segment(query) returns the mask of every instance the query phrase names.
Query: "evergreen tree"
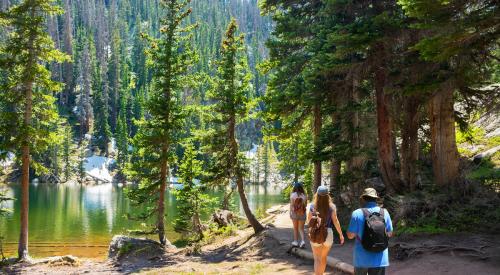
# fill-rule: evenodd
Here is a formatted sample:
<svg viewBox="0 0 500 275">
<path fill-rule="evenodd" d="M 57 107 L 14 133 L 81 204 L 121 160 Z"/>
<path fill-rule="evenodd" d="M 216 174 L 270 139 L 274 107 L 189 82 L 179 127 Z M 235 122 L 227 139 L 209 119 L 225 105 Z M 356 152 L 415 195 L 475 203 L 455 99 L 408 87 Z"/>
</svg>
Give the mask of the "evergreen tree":
<svg viewBox="0 0 500 275">
<path fill-rule="evenodd" d="M 46 30 L 46 19 L 51 16 L 62 13 L 61 9 L 54 5 L 54 1 L 48 0 L 25 0 L 16 5 L 12 6 L 9 10 L 0 14 L 0 22 L 7 25 L 11 30 L 10 36 L 0 50 L 0 64 L 3 73 L 1 78 L 2 92 L 0 96 L 0 101 L 3 107 L 0 116 L 0 136 L 4 137 L 1 149 L 15 149 L 22 160 L 21 195 L 21 226 L 18 253 L 20 259 L 28 259 L 28 206 L 30 167 L 31 155 L 46 148 L 49 135 L 47 124 L 58 118 L 54 103 L 53 92 L 61 90 L 62 85 L 51 80 L 51 75 L 45 64 L 52 62 L 60 62 L 69 61 L 68 57 L 55 49 L 54 44 Z"/>
<path fill-rule="evenodd" d="M 161 4 L 164 10 L 164 17 L 161 21 L 161 33 L 158 39 L 150 37 L 149 62 L 153 71 L 153 88 L 150 92 L 146 105 L 147 112 L 146 117 L 139 122 L 139 130 L 134 139 L 135 158 L 130 167 L 130 177 L 139 182 L 139 186 L 129 191 L 130 199 L 139 204 L 156 204 L 155 208 L 150 206 L 141 218 L 148 218 L 154 214 L 158 215 L 155 230 L 159 235 L 159 239 L 162 244 L 166 244 L 164 217 L 165 213 L 164 204 L 165 192 L 169 174 L 169 166 L 173 162 L 179 131 L 182 127 L 184 117 L 180 99 L 182 90 L 189 84 L 189 69 L 192 65 L 193 53 L 189 48 L 189 39 L 193 26 L 182 27 L 183 23 L 192 11 L 188 7 L 190 1 L 168 0 L 162 0 Z"/>
<path fill-rule="evenodd" d="M 111 140 L 112 134 L 108 119 L 109 117 L 109 112 L 107 100 L 107 91 L 102 84 L 102 75 L 101 71 L 100 66 L 96 66 L 94 70 L 93 79 L 94 89 L 93 87 L 94 95 L 94 102 L 95 126 L 94 132 L 95 138 L 95 143 L 101 151 L 108 155 L 108 145 Z"/>
<path fill-rule="evenodd" d="M 127 97 L 123 96 L 120 99 L 120 109 L 118 117 L 117 127 L 116 134 L 116 144 L 118 152 L 117 162 L 119 170 L 122 171 L 124 170 L 128 161 L 128 136 L 127 115 L 127 108 L 126 110 L 127 102 Z"/>
<path fill-rule="evenodd" d="M 266 0 L 262 5 L 265 11 L 273 14 L 273 20 L 277 23 L 273 35 L 267 42 L 270 52 L 269 66 L 272 71 L 267 92 L 264 99 L 266 107 L 266 117 L 269 123 L 273 124 L 277 133 L 280 137 L 287 138 L 293 133 L 303 128 L 306 121 L 311 120 L 310 126 L 313 133 L 313 138 L 315 146 L 314 153 L 309 157 L 314 164 L 314 192 L 320 184 L 321 186 L 322 160 L 317 156 L 321 150 L 319 141 L 323 125 L 323 119 L 324 115 L 322 106 L 329 94 L 324 92 L 329 88 L 322 86 L 326 79 L 313 79 L 317 74 L 313 71 L 311 66 L 315 52 L 310 47 L 310 43 L 316 39 L 315 27 L 318 23 L 321 9 L 324 5 L 323 1 L 310 1 L 302 0 L 296 1 Z"/>
<path fill-rule="evenodd" d="M 216 131 L 212 131 L 209 151 L 212 153 L 213 161 L 211 169 L 212 173 L 212 180 L 228 182 L 235 179 L 243 209 L 249 222 L 256 233 L 262 231 L 263 227 L 255 217 L 249 207 L 244 188 L 244 177 L 246 172 L 244 168 L 245 158 L 239 152 L 239 147 L 236 136 L 236 128 L 238 121 L 248 116 L 248 102 L 247 91 L 251 88 L 249 84 L 251 76 L 248 72 L 248 66 L 246 60 L 242 54 L 244 49 L 244 39 L 242 35 L 237 35 L 237 26 L 236 22 L 233 18 L 228 27 L 222 46 L 219 60 L 217 64 L 218 68 L 214 83 L 212 88 L 208 95 L 215 103 L 212 107 L 212 111 L 214 115 L 213 123 Z"/>
<path fill-rule="evenodd" d="M 180 183 L 184 186 L 180 189 L 175 191 L 174 193 L 176 197 L 176 206 L 178 211 L 174 223 L 174 229 L 178 232 L 187 235 L 193 231 L 195 240 L 200 240 L 203 236 L 203 227 L 200 219 L 200 215 L 206 214 L 207 207 L 211 200 L 209 195 L 205 193 L 205 188 L 199 181 L 202 175 L 202 162 L 197 159 L 197 153 L 191 141 L 184 146 L 184 157 L 179 168 L 179 173 Z"/>
<path fill-rule="evenodd" d="M 458 0 L 433 2 L 427 1 L 399 0 L 398 2 L 414 22 L 413 27 L 425 35 L 419 36 L 417 41 L 410 48 L 417 52 L 422 60 L 435 64 L 436 76 L 432 79 L 421 79 L 422 85 L 427 85 L 428 93 L 432 93 L 427 108 L 430 121 L 431 137 L 431 152 L 435 184 L 447 186 L 457 182 L 460 175 L 459 166 L 459 155 L 456 144 L 455 127 L 456 122 L 460 124 L 454 106 L 459 94 L 468 113 L 476 106 L 470 106 L 472 102 L 489 102 L 481 105 L 488 105 L 497 98 L 497 90 L 483 88 L 491 84 L 492 62 L 498 64 L 498 59 L 493 52 L 498 49 L 498 40 L 500 28 L 498 21 L 499 6 L 497 1 L 487 0 L 462 1 Z"/>
<path fill-rule="evenodd" d="M 65 182 L 67 182 L 71 176 L 73 171 L 72 170 L 72 166 L 70 158 L 72 153 L 71 149 L 73 140 L 72 138 L 72 134 L 71 127 L 69 126 L 65 126 L 64 129 L 64 133 L 63 152 L 64 170 L 64 174 Z"/>
</svg>

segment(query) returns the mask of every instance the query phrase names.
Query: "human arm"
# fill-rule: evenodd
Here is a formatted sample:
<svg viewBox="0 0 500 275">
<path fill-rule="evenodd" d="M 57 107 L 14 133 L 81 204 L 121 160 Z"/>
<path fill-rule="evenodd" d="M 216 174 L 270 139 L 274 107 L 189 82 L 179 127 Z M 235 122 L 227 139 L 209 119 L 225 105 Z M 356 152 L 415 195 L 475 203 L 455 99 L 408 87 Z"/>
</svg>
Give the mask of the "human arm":
<svg viewBox="0 0 500 275">
<path fill-rule="evenodd" d="M 385 211 L 384 220 L 385 218 L 386 226 L 386 233 L 388 237 L 392 237 L 393 235 L 393 227 L 391 218 L 389 213 L 387 212 L 389 211 Z"/>
<path fill-rule="evenodd" d="M 310 221 L 312 217 L 312 211 L 313 213 L 312 208 L 311 206 L 311 210 L 310 208 L 308 212 L 307 210 L 307 215 L 305 224 L 309 224 L 309 220 Z"/>
<path fill-rule="evenodd" d="M 356 237 L 359 231 L 359 225 L 358 216 L 354 211 L 351 217 L 348 229 L 346 233 L 348 238 L 351 239 L 357 238 Z"/>
<path fill-rule="evenodd" d="M 333 210 L 331 214 L 331 218 L 336 229 L 339 235 L 340 240 L 340 244 L 344 244 L 344 237 L 341 228 L 340 223 L 337 216 L 337 211 L 335 210 Z"/>
</svg>

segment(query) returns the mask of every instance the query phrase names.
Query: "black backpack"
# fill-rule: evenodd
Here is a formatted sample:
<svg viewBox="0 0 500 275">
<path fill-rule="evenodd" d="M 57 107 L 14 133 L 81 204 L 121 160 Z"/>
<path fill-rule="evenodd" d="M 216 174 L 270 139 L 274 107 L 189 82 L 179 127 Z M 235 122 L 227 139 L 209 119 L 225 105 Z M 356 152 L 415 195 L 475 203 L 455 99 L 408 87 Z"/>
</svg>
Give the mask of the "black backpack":
<svg viewBox="0 0 500 275">
<path fill-rule="evenodd" d="M 371 252 L 381 252 L 388 248 L 388 237 L 386 231 L 386 226 L 384 216 L 384 210 L 385 209 L 381 208 L 379 213 L 375 212 L 371 213 L 365 208 L 362 209 L 365 218 L 364 231 L 363 236 L 361 242 L 364 249 Z"/>
</svg>

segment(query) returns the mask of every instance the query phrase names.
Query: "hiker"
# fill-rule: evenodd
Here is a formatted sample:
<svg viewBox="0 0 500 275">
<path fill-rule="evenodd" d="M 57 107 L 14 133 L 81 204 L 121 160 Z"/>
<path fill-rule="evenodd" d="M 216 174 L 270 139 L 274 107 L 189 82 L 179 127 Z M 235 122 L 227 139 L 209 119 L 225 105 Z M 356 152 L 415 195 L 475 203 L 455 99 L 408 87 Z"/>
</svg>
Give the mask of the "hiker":
<svg viewBox="0 0 500 275">
<path fill-rule="evenodd" d="M 295 182 L 293 188 L 293 190 L 290 196 L 290 217 L 293 223 L 293 238 L 292 246 L 297 247 L 304 248 L 305 244 L 304 239 L 304 227 L 306 216 L 307 197 L 304 190 L 302 182 Z M 300 244 L 299 241 L 299 234 L 300 236 Z"/>
<path fill-rule="evenodd" d="M 384 275 L 386 267 L 389 266 L 388 251 L 388 238 L 392 236 L 393 227 L 391 219 L 387 210 L 377 206 L 377 199 L 379 198 L 375 189 L 371 188 L 366 188 L 360 198 L 362 208 L 355 210 L 352 214 L 348 229 L 347 236 L 350 239 L 356 238 L 354 249 L 354 259 L 355 275 Z"/>
<path fill-rule="evenodd" d="M 331 198 L 328 193 L 328 188 L 325 186 L 319 186 L 315 195 L 314 200 L 310 207 L 307 220 L 309 229 L 309 236 L 314 257 L 314 269 L 315 275 L 320 275 L 324 273 L 326 268 L 328 254 L 333 244 L 333 227 L 334 225 L 340 237 L 340 244 L 343 245 L 344 239 L 339 221 L 337 217 L 336 207 L 333 203 Z"/>
</svg>

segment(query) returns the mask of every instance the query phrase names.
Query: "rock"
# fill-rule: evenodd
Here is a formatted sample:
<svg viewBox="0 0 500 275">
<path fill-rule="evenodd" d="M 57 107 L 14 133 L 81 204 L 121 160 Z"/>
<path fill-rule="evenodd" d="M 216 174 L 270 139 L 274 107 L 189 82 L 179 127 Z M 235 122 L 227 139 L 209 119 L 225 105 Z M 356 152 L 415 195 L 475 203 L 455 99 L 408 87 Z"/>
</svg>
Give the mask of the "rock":
<svg viewBox="0 0 500 275">
<path fill-rule="evenodd" d="M 234 222 L 235 218 L 234 214 L 230 211 L 226 210 L 217 210 L 212 216 L 212 221 L 218 224 L 219 227 L 225 227 Z"/>
<path fill-rule="evenodd" d="M 367 187 L 372 187 L 379 193 L 383 193 L 385 189 L 385 185 L 383 181 L 380 177 L 373 177 L 375 178 L 371 178 L 364 181 L 367 185 Z"/>
<path fill-rule="evenodd" d="M 132 262 L 141 260 L 148 259 L 155 257 L 161 257 L 165 254 L 165 249 L 176 249 L 167 239 L 167 244 L 164 248 L 159 242 L 153 240 L 142 238 L 133 238 L 128 236 L 120 235 L 115 235 L 112 239 L 108 251 L 108 258 L 112 260 L 121 261 L 132 261 Z"/>
<path fill-rule="evenodd" d="M 478 154 L 473 157 L 473 161 L 476 163 L 482 162 L 481 161 L 482 159 L 487 158 L 491 156 L 497 152 L 500 151 L 500 145 L 498 146 L 497 146 L 488 150 Z"/>
</svg>

